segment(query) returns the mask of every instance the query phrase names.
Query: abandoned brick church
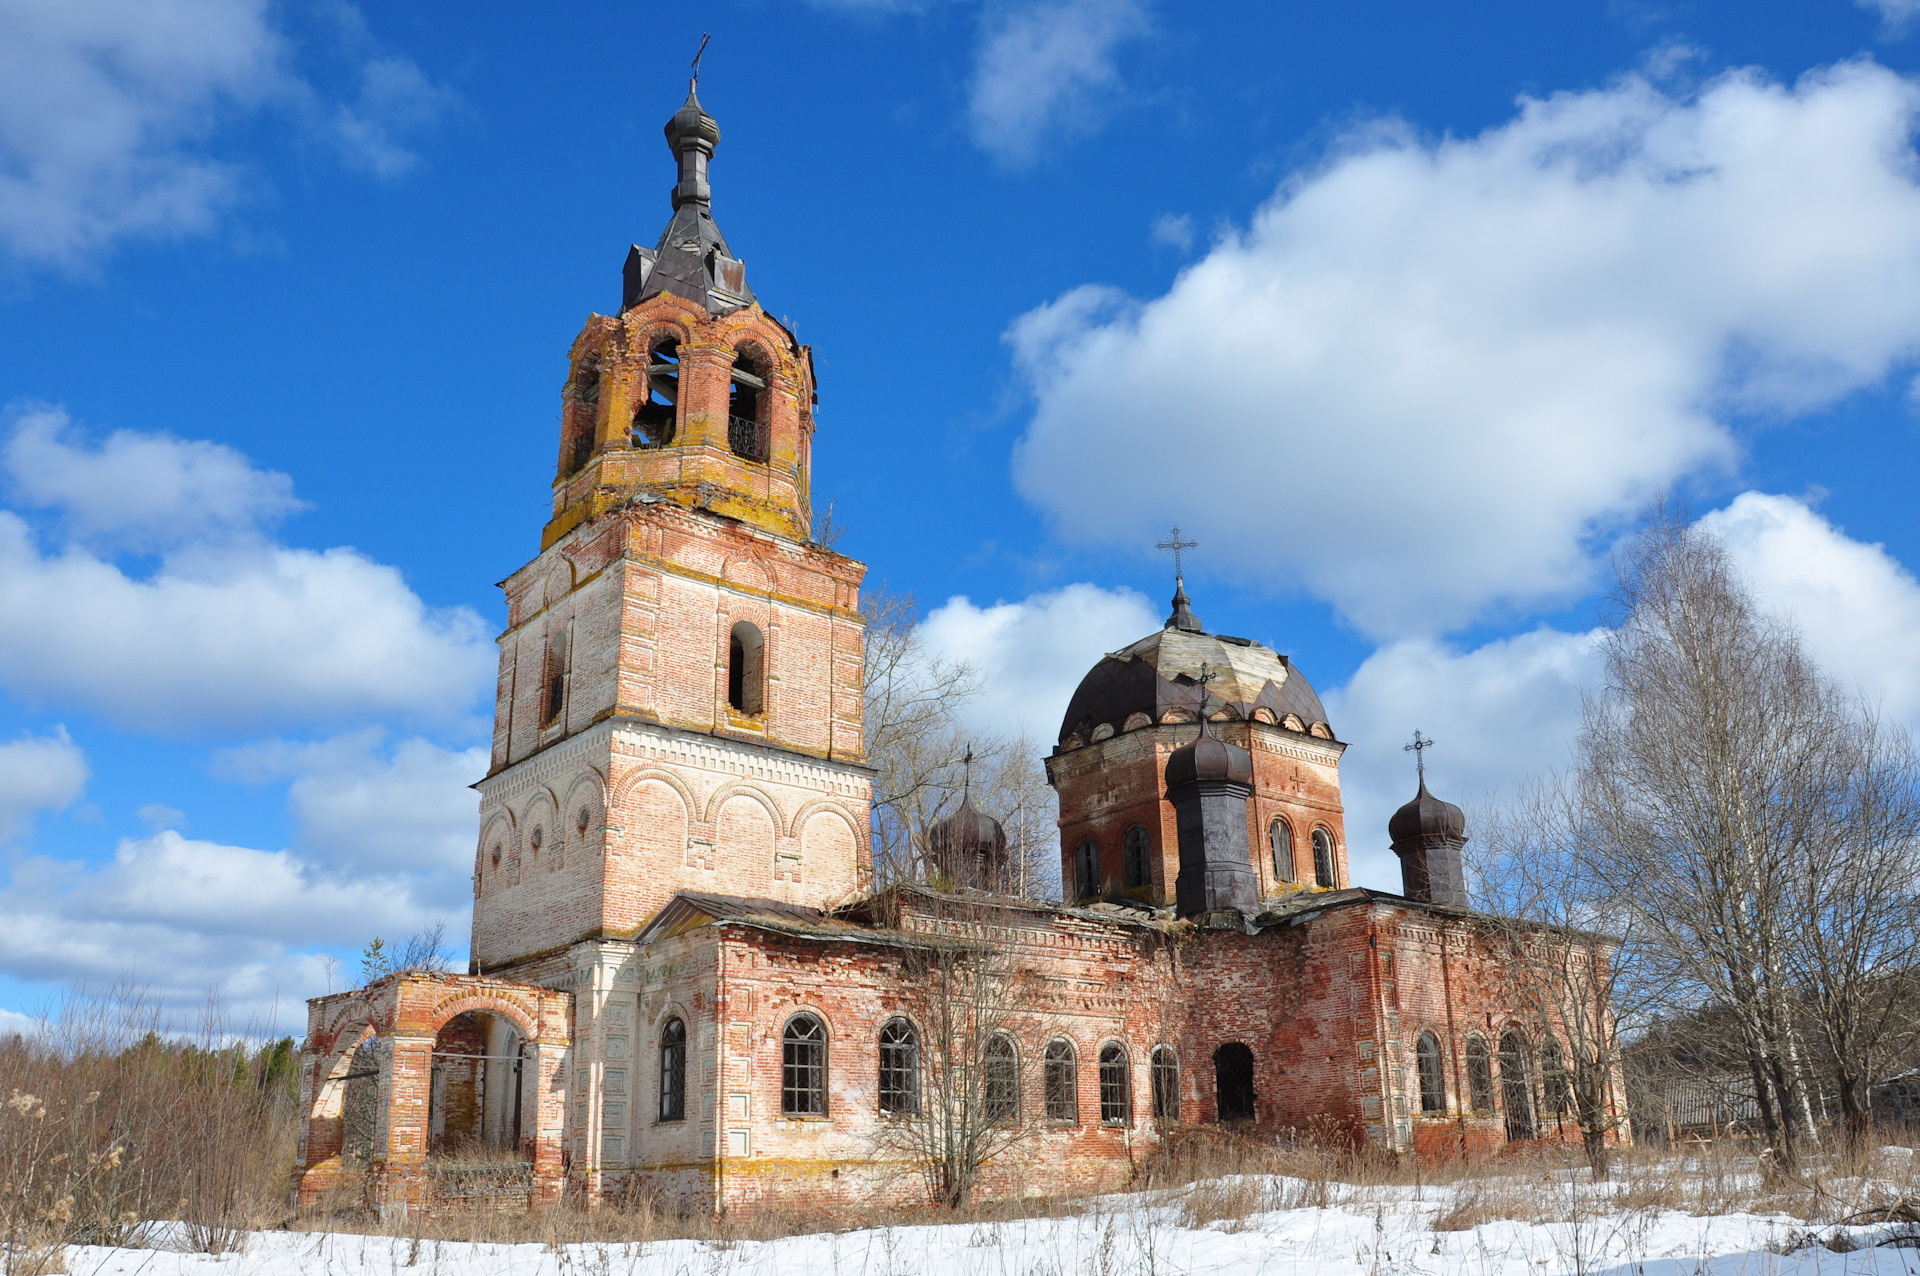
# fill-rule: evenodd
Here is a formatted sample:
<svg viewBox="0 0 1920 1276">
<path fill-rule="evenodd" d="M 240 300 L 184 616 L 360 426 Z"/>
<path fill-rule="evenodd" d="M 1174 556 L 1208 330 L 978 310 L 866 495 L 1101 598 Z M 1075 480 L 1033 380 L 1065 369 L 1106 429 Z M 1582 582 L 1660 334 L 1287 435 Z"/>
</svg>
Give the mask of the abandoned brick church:
<svg viewBox="0 0 1920 1276">
<path fill-rule="evenodd" d="M 469 973 L 404 972 L 309 1003 L 297 1179 L 302 1202 L 357 1182 L 379 1203 L 426 1200 L 460 1164 L 492 1164 L 535 1199 L 644 1190 L 690 1210 L 908 1200 L 925 1191 L 896 1132 L 926 1118 L 923 1073 L 934 1056 L 912 954 L 953 938 L 993 944 L 1018 971 L 1017 1004 L 1001 1007 L 975 1068 L 987 1120 L 1013 1131 L 981 1173 L 982 1196 L 1117 1187 L 1172 1129 L 1223 1122 L 1269 1137 L 1301 1129 L 1429 1158 L 1486 1152 L 1555 1133 L 1546 1044 L 1503 1003 L 1492 945 L 1465 900 L 1461 811 L 1419 789 L 1388 830 L 1404 869 L 1404 895 L 1351 887 L 1339 784 L 1342 744 L 1305 676 L 1266 644 L 1206 631 L 1180 585 L 1166 627 L 1097 662 L 1072 697 L 1046 771 L 1058 795 L 1065 905 L 994 894 L 1001 829 L 969 805 L 931 837 L 943 885 L 873 889 L 870 776 L 863 754 L 863 565 L 810 538 L 816 385 L 812 351 L 762 308 L 712 215 L 708 166 L 721 132 L 691 93 L 665 128 L 678 168 L 670 221 L 654 249 L 632 248 L 617 313 L 590 316 L 569 354 L 552 510 L 537 556 L 506 579 L 491 769 L 481 782 Z"/>
</svg>

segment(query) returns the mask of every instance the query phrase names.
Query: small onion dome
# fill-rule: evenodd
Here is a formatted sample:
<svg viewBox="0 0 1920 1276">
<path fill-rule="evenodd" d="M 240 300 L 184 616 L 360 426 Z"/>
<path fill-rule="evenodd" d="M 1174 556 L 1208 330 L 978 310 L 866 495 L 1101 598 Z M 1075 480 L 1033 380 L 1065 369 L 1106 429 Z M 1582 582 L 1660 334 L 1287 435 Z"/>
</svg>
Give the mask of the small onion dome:
<svg viewBox="0 0 1920 1276">
<path fill-rule="evenodd" d="M 1417 795 L 1390 818 L 1388 830 L 1393 847 L 1420 845 L 1442 840 L 1465 841 L 1465 819 L 1460 807 L 1430 795 L 1422 777 Z"/>
<path fill-rule="evenodd" d="M 955 885 L 991 888 L 1007 863 L 1007 839 L 1000 821 L 973 809 L 969 796 L 963 795 L 962 803 L 953 814 L 935 822 L 928 832 L 928 845 L 934 866 Z"/>
<path fill-rule="evenodd" d="M 1230 782 L 1245 785 L 1252 784 L 1252 764 L 1249 752 L 1212 736 L 1207 719 L 1202 717 L 1200 732 L 1194 741 L 1174 751 L 1166 764 L 1165 781 L 1168 789 L 1198 782 Z"/>
<path fill-rule="evenodd" d="M 702 138 L 711 146 L 717 143 L 720 137 L 717 121 L 702 108 L 692 90 L 682 107 L 672 116 L 665 126 L 664 131 L 669 144 L 677 153 L 682 137 Z"/>
</svg>

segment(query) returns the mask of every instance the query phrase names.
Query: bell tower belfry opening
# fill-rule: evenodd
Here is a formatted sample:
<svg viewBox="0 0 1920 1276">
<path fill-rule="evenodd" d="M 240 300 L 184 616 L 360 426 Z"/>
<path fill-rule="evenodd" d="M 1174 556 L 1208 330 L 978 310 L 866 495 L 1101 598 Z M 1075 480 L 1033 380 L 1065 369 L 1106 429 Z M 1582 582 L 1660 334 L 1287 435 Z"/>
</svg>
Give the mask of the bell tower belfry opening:
<svg viewBox="0 0 1920 1276">
<path fill-rule="evenodd" d="M 692 90 L 663 130 L 676 166 L 669 221 L 654 246 L 629 250 L 618 313 L 590 316 L 569 352 L 551 510 L 537 558 L 508 577 L 491 770 L 480 788 L 482 832 L 476 861 L 473 955 L 478 970 L 516 973 L 577 943 L 633 935 L 680 889 L 825 907 L 852 897 L 867 883 L 870 788 L 862 738 L 863 626 L 857 606 L 864 566 L 811 540 L 810 470 L 816 396 L 812 351 L 762 309 L 714 216 L 710 167 L 721 131 Z"/>
</svg>

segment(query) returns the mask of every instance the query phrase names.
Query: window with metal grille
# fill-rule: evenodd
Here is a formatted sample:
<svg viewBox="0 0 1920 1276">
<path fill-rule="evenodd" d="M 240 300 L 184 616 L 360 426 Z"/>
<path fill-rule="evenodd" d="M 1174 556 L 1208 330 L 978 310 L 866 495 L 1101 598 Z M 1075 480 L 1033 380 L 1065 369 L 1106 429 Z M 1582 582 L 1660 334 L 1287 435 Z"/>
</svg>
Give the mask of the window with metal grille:
<svg viewBox="0 0 1920 1276">
<path fill-rule="evenodd" d="M 1118 1043 L 1109 1043 L 1100 1050 L 1098 1065 L 1099 1075 L 1101 1121 L 1107 1124 L 1128 1123 L 1132 1118 L 1129 1063 L 1126 1051 Z"/>
<path fill-rule="evenodd" d="M 1077 1090 L 1075 1056 L 1072 1045 L 1065 1040 L 1057 1039 L 1048 1043 L 1044 1051 L 1043 1082 L 1047 1120 L 1057 1122 L 1077 1122 Z"/>
<path fill-rule="evenodd" d="M 1213 1057 L 1216 1076 L 1216 1118 L 1221 1122 L 1252 1119 L 1255 1115 L 1254 1063 L 1252 1052 L 1246 1044 L 1234 1042 L 1223 1045 L 1216 1050 Z"/>
<path fill-rule="evenodd" d="M 1124 870 L 1126 886 L 1130 889 L 1145 887 L 1151 884 L 1151 871 L 1149 851 L 1149 834 L 1145 827 L 1137 824 L 1128 828 L 1124 842 Z"/>
<path fill-rule="evenodd" d="M 905 1019 L 895 1018 L 884 1025 L 879 1036 L 879 1104 L 882 1114 L 893 1116 L 918 1116 L 920 1109 L 920 1066 L 918 1037 L 913 1025 Z"/>
<path fill-rule="evenodd" d="M 992 1124 L 1012 1124 L 1018 1121 L 1020 1104 L 1017 1051 L 1011 1038 L 997 1034 L 988 1039 L 984 1047 L 981 1072 L 981 1099 L 983 1120 Z"/>
<path fill-rule="evenodd" d="M 763 462 L 767 459 L 767 362 L 755 346 L 743 346 L 736 351 L 730 379 L 729 412 L 729 447 L 737 455 L 750 461 Z"/>
<path fill-rule="evenodd" d="M 1475 1113 L 1490 1113 L 1494 1107 L 1491 1056 L 1486 1040 L 1478 1036 L 1470 1037 L 1465 1047 L 1466 1065 L 1470 1106 Z"/>
<path fill-rule="evenodd" d="M 1501 1099 L 1504 1110 L 1506 1136 L 1510 1141 L 1533 1140 L 1535 1132 L 1532 1095 L 1526 1060 L 1527 1052 L 1526 1042 L 1517 1031 L 1509 1031 L 1501 1037 L 1499 1055 Z"/>
<path fill-rule="evenodd" d="M 667 1019 L 662 1031 L 659 1056 L 659 1121 L 682 1121 L 685 1114 L 686 1070 L 686 1029 L 683 1020 L 677 1017 Z"/>
<path fill-rule="evenodd" d="M 802 1012 L 788 1021 L 783 1036 L 782 1113 L 791 1116 L 825 1116 L 827 1112 L 827 1040 L 825 1027 L 817 1017 Z"/>
<path fill-rule="evenodd" d="M 1177 1053 L 1170 1046 L 1159 1046 L 1152 1052 L 1150 1064 L 1153 1115 L 1157 1120 L 1178 1121 L 1180 1116 L 1179 1067 Z"/>
<path fill-rule="evenodd" d="M 1277 881 L 1292 883 L 1295 879 L 1295 869 L 1293 857 L 1293 840 L 1290 827 L 1285 820 L 1277 818 L 1272 821 L 1269 832 L 1274 876 Z"/>
<path fill-rule="evenodd" d="M 1316 884 L 1326 889 L 1336 886 L 1333 850 L 1331 836 L 1326 829 L 1317 828 L 1313 831 L 1312 840 Z"/>
<path fill-rule="evenodd" d="M 1089 837 L 1080 843 L 1077 856 L 1077 893 L 1080 898 L 1087 898 L 1098 894 L 1100 886 L 1099 851 L 1098 843 Z"/>
<path fill-rule="evenodd" d="M 1443 1059 L 1440 1045 L 1433 1033 L 1422 1033 L 1416 1041 L 1416 1058 L 1420 1097 L 1420 1108 L 1423 1113 L 1444 1113 L 1446 1106 Z"/>
</svg>

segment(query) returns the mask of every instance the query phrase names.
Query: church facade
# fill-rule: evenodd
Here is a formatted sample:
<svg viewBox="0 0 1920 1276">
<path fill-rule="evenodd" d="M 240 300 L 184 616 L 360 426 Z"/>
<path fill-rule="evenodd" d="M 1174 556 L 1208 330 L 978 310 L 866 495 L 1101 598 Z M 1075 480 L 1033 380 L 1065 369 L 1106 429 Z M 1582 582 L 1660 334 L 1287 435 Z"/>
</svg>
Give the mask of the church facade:
<svg viewBox="0 0 1920 1276">
<path fill-rule="evenodd" d="M 863 716 L 862 564 L 812 539 L 813 352 L 762 309 L 713 217 L 708 169 L 720 132 L 692 94 L 665 129 L 678 166 L 671 221 L 655 247 L 629 253 L 619 313 L 591 316 L 570 351 L 551 513 L 535 558 L 506 579 L 491 769 L 481 781 L 470 970 L 402 973 L 309 1003 L 296 1192 L 308 1204 L 349 1189 L 384 1205 L 524 1192 L 536 1200 L 643 1192 L 688 1210 L 926 1200 L 932 1109 L 959 1096 L 979 1135 L 978 1192 L 991 1196 L 1117 1188 L 1179 1129 L 1218 1123 L 1270 1138 L 1303 1132 L 1412 1156 L 1478 1155 L 1557 1134 L 1538 1031 L 1515 1014 L 1483 921 L 1465 907 L 1460 811 L 1420 790 L 1389 830 L 1407 872 L 1402 896 L 1352 887 L 1339 789 L 1340 742 L 1306 677 L 1264 643 L 1206 632 L 1180 583 L 1165 628 L 1098 662 L 1069 703 L 1046 771 L 1058 794 L 1065 903 L 1045 904 L 997 893 L 1005 836 L 969 804 L 930 836 L 939 884 L 874 890 Z M 955 1015 L 955 961 L 970 991 Z"/>
</svg>

